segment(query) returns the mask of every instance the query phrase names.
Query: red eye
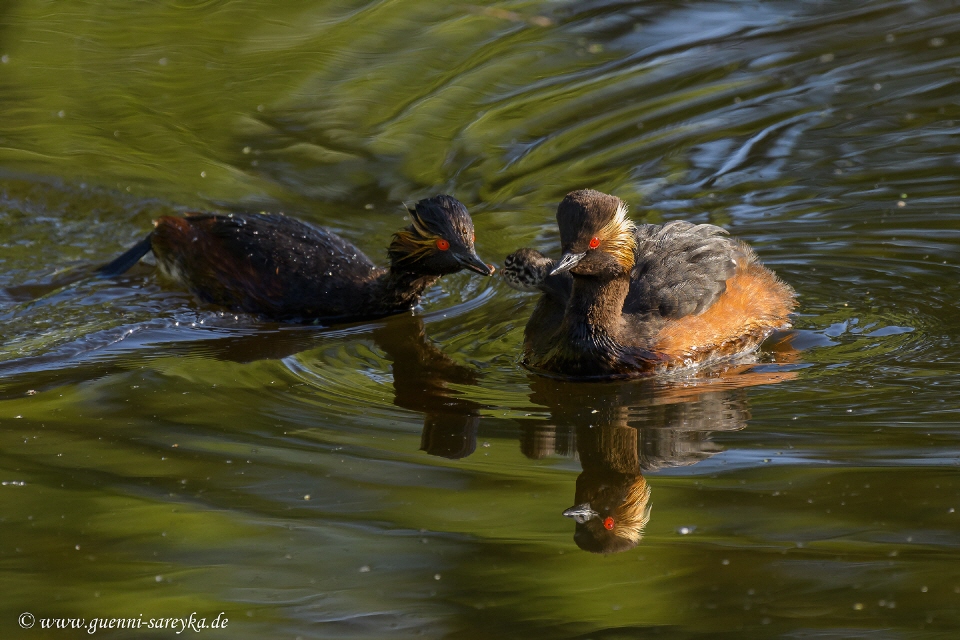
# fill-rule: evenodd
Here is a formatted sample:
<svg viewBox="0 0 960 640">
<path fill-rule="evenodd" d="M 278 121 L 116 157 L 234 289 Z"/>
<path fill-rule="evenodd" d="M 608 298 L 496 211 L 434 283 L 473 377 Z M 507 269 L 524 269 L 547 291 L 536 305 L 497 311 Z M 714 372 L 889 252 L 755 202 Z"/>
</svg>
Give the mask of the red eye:
<svg viewBox="0 0 960 640">
<path fill-rule="evenodd" d="M 613 518 L 612 517 L 608 517 L 603 520 L 603 525 L 607 530 L 611 530 L 615 527 L 615 522 Z"/>
<path fill-rule="evenodd" d="M 594 237 L 590 240 L 589 245 L 590 249 L 596 249 L 600 244 L 600 240 L 598 237 Z"/>
<path fill-rule="evenodd" d="M 442 238 L 436 239 L 436 246 L 439 250 L 444 251 L 448 250 L 451 244 L 446 240 Z"/>
<path fill-rule="evenodd" d="M 472 233 L 471 242 L 474 243 L 475 243 L 475 238 L 476 240 L 475 232 L 473 235 Z"/>
</svg>

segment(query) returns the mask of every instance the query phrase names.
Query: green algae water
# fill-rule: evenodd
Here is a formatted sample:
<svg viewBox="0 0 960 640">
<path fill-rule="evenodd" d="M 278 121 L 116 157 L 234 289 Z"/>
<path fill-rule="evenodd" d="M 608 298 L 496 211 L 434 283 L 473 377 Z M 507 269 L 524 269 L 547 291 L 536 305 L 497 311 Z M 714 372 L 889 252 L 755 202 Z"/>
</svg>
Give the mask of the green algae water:
<svg viewBox="0 0 960 640">
<path fill-rule="evenodd" d="M 949 3 L 899 0 L 860 2 L 480 2 L 265 0 L 169 1 L 5 0 L 0 6 L 0 338 L 0 636 L 10 638 L 92 637 L 87 629 L 47 628 L 65 620 L 124 619 L 140 625 L 95 633 L 112 637 L 176 637 L 147 622 L 183 618 L 226 619 L 227 627 L 202 629 L 203 638 L 874 638 L 952 638 L 960 627 L 960 324 L 956 309 L 960 256 L 957 172 L 960 161 L 960 12 Z M 768 345 L 758 360 L 698 379 L 581 384 L 538 378 L 518 366 L 523 330 L 536 298 L 466 272 L 442 279 L 415 313 L 369 323 L 330 327 L 277 325 L 200 303 L 142 264 L 115 280 L 91 279 L 92 271 L 146 235 L 154 217 L 194 210 L 278 210 L 335 230 L 382 264 L 392 231 L 405 225 L 403 204 L 443 191 L 463 200 L 475 218 L 478 254 L 495 263 L 521 245 L 558 255 L 555 206 L 567 191 L 590 186 L 627 200 L 634 221 L 711 221 L 745 240 L 800 295 L 794 330 Z M 583 551 L 576 523 L 560 514 L 597 486 L 618 482 L 643 496 L 643 536 L 615 554 Z"/>
</svg>

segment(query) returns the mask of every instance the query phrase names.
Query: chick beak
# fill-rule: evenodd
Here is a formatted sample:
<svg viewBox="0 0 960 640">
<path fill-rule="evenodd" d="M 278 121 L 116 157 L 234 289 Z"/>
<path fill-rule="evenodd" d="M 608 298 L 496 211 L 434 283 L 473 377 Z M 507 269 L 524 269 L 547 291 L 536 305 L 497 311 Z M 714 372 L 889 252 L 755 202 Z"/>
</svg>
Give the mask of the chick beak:
<svg viewBox="0 0 960 640">
<path fill-rule="evenodd" d="M 573 253 L 563 253 L 559 262 L 550 273 L 551 276 L 568 271 L 579 263 L 583 259 L 587 252 L 577 254 Z"/>
<path fill-rule="evenodd" d="M 573 518 L 577 523 L 582 524 L 593 518 L 599 517 L 598 513 L 592 509 L 589 503 L 584 503 L 567 509 L 562 514 L 563 516 Z"/>
<path fill-rule="evenodd" d="M 458 263 L 463 267 L 484 276 L 491 276 L 494 272 L 494 267 L 483 262 L 475 252 L 471 251 L 467 254 L 455 253 L 454 256 Z"/>
</svg>

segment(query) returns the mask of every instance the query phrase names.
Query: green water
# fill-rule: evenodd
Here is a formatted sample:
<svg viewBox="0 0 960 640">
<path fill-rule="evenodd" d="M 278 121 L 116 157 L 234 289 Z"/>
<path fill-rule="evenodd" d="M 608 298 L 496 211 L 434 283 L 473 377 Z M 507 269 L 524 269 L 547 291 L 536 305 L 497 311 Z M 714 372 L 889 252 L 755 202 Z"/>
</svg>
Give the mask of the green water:
<svg viewBox="0 0 960 640">
<path fill-rule="evenodd" d="M 84 630 L 43 630 L 41 618 L 227 617 L 228 628 L 201 632 L 215 638 L 598 638 L 693 637 L 950 638 L 960 630 L 960 324 L 956 312 L 960 233 L 955 180 L 960 157 L 960 12 L 946 2 L 434 2 L 6 0 L 0 5 L 0 583 L 0 637 L 92 637 Z M 589 385 L 540 380 L 517 365 L 523 330 L 536 298 L 466 273 L 444 278 L 414 315 L 346 327 L 285 327 L 203 305 L 142 264 L 116 281 L 83 277 L 139 239 L 158 215 L 196 209 L 283 211 L 335 230 L 382 263 L 391 233 L 404 224 L 402 204 L 442 191 L 456 195 L 474 214 L 479 255 L 496 263 L 520 245 L 556 254 L 555 206 L 568 190 L 594 187 L 625 198 L 636 221 L 713 221 L 746 240 L 801 296 L 790 347 L 774 345 L 733 377 Z M 574 521 L 561 516 L 605 456 L 634 464 L 650 487 L 650 520 L 637 547 L 609 556 L 587 553 L 574 544 Z M 98 631 L 96 637 L 176 637 L 174 631 Z M 26 611 L 38 620 L 28 631 L 17 620 Z"/>
</svg>

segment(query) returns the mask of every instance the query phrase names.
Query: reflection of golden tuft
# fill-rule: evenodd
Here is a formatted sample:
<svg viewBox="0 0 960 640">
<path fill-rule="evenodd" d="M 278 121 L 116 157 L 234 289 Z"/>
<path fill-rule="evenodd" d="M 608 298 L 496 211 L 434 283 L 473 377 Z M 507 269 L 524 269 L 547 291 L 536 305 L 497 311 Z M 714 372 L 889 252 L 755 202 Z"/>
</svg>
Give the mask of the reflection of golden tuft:
<svg viewBox="0 0 960 640">
<path fill-rule="evenodd" d="M 598 512 L 597 516 L 576 525 L 573 541 L 583 550 L 595 553 L 618 553 L 634 548 L 640 541 L 651 514 L 650 488 L 641 474 L 630 475 L 607 473 L 592 474 L 586 472 L 577 479 L 577 502 L 588 504 Z M 603 523 L 609 517 L 613 518 L 613 529 L 607 529 Z"/>
<path fill-rule="evenodd" d="M 635 481 L 630 487 L 623 503 L 616 510 L 614 516 L 616 525 L 613 531 L 617 536 L 628 541 L 634 546 L 641 540 L 644 529 L 649 520 L 651 511 L 648 507 L 651 491 L 643 476 L 638 475 Z"/>
<path fill-rule="evenodd" d="M 578 444 L 583 471 L 577 480 L 575 504 L 589 506 L 597 515 L 577 524 L 574 539 L 581 549 L 596 553 L 611 553 L 625 551 L 638 545 L 650 517 L 651 507 L 650 501 L 651 489 L 640 472 L 638 441 L 639 432 L 635 428 L 623 426 L 588 427 L 579 431 Z M 608 530 L 604 524 L 608 517 L 613 519 L 612 528 Z"/>
</svg>

